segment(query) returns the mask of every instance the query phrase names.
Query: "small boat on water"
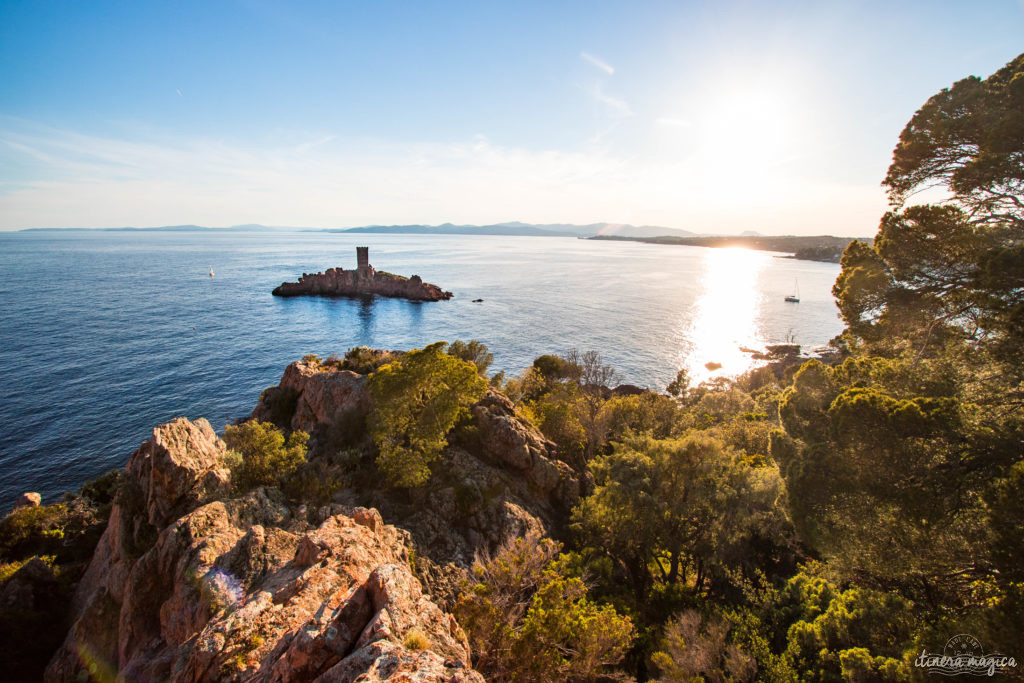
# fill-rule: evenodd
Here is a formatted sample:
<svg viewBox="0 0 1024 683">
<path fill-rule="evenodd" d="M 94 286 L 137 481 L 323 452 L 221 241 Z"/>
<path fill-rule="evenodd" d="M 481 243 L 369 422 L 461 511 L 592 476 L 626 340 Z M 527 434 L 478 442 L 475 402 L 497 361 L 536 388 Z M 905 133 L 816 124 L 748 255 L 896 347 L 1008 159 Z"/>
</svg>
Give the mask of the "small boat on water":
<svg viewBox="0 0 1024 683">
<path fill-rule="evenodd" d="M 783 298 L 787 302 L 798 303 L 800 302 L 798 282 L 795 279 L 794 286 L 794 294 L 788 295 Z"/>
<path fill-rule="evenodd" d="M 214 277 L 214 271 L 211 265 L 209 272 L 209 277 L 212 278 Z"/>
</svg>

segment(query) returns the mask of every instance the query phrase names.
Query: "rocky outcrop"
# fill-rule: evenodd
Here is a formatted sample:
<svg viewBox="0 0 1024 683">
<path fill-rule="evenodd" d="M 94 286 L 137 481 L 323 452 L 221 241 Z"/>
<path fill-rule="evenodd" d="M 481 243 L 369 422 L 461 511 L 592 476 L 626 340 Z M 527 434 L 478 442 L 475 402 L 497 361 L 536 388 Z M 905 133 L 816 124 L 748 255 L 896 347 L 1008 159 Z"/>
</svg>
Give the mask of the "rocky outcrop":
<svg viewBox="0 0 1024 683">
<path fill-rule="evenodd" d="M 266 392 L 252 414 L 253 418 L 263 421 L 286 421 L 285 427 L 302 430 L 312 434 L 321 426 L 334 424 L 345 415 L 354 411 L 365 413 L 369 410 L 370 398 L 365 386 L 366 377 L 347 370 L 341 370 L 325 372 L 318 364 L 300 361 L 289 364 L 279 384 Z M 287 403 L 287 415 L 281 415 L 280 403 Z"/>
<path fill-rule="evenodd" d="M 416 274 L 409 278 L 381 271 L 375 271 L 372 266 L 367 265 L 355 270 L 345 270 L 341 268 L 333 268 L 313 274 L 305 274 L 296 282 L 286 282 L 274 289 L 272 295 L 281 297 L 306 296 L 344 297 L 374 295 L 422 301 L 436 301 L 449 299 L 454 295 L 435 285 L 426 283 Z"/>
<path fill-rule="evenodd" d="M 224 446 L 206 422 L 180 419 L 156 428 L 152 437 L 133 454 L 104 535 L 74 596 L 72 628 L 46 671 L 46 681 L 76 680 L 88 673 L 95 679 L 199 681 L 204 680 L 291 681 L 483 681 L 471 668 L 466 638 L 454 619 L 426 597 L 410 569 L 405 532 L 385 524 L 377 510 L 331 505 L 312 510 L 288 508 L 277 490 L 259 488 L 241 497 L 229 497 L 230 474 L 221 465 Z M 321 414 L 311 407 L 308 420 Z"/>
<path fill-rule="evenodd" d="M 539 491 L 546 495 L 550 504 L 570 507 L 578 501 L 580 494 L 579 481 L 575 473 L 569 465 L 555 458 L 557 446 L 546 438 L 534 427 L 516 415 L 513 403 L 506 397 L 490 388 L 485 397 L 472 408 L 477 421 L 482 448 L 487 457 L 519 473 Z"/>
<path fill-rule="evenodd" d="M 40 494 L 35 492 L 26 492 L 21 494 L 11 509 L 16 510 L 25 507 L 38 507 L 41 503 L 42 499 Z"/>
<path fill-rule="evenodd" d="M 373 468 L 373 447 L 364 441 L 359 449 L 363 479 L 335 495 L 336 502 L 377 508 L 387 520 L 409 531 L 418 553 L 417 567 L 428 577 L 429 587 L 435 596 L 450 597 L 449 579 L 471 564 L 478 551 L 491 551 L 509 539 L 534 531 L 545 533 L 560 527 L 581 495 L 582 479 L 568 464 L 559 460 L 556 446 L 516 413 L 513 403 L 492 389 L 471 410 L 475 428 L 466 435 L 453 434 L 441 458 L 432 466 L 433 476 L 427 488 L 398 492 L 387 487 Z M 330 435 L 338 431 L 338 423 L 370 413 L 372 400 L 365 386 L 365 377 L 349 371 L 331 370 L 315 363 L 297 362 L 287 368 L 278 387 L 267 391 L 252 417 L 267 420 L 275 411 L 273 404 L 284 396 L 290 397 L 295 411 L 283 419 L 288 426 L 314 435 L 310 442 L 311 458 L 334 458 Z"/>
</svg>

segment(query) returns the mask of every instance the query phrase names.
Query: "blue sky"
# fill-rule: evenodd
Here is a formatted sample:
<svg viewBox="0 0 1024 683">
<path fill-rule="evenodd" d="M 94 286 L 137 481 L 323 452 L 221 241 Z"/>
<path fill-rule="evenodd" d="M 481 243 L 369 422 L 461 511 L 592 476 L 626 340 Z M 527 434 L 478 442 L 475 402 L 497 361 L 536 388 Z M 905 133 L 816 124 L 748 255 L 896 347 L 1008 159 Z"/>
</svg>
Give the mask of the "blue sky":
<svg viewBox="0 0 1024 683">
<path fill-rule="evenodd" d="M 995 0 L 974 2 L 518 2 L 512 3 L 0 2 L 0 228 L 249 223 L 327 227 L 398 223 L 615 222 L 662 225 L 706 232 L 873 234 L 886 203 L 879 186 L 901 127 L 930 95 L 965 75 L 987 76 L 1024 50 L 1024 4 Z"/>
</svg>

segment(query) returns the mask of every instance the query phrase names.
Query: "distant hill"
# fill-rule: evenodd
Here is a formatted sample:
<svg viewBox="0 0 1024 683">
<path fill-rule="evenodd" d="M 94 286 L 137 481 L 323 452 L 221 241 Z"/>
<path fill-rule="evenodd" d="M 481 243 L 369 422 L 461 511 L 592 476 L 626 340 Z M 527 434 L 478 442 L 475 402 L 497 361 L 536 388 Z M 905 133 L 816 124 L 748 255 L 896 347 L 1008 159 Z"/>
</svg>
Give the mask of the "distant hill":
<svg viewBox="0 0 1024 683">
<path fill-rule="evenodd" d="M 683 229 L 654 226 L 635 226 L 627 224 L 601 223 L 583 225 L 569 224 L 530 224 L 518 222 L 508 222 L 483 226 L 444 224 L 434 226 L 420 225 L 367 226 L 344 229 L 328 230 L 333 232 L 403 234 L 450 234 L 483 235 L 546 236 L 560 236 L 591 237 L 601 235 L 611 235 L 627 237 L 647 237 L 664 236 L 687 237 L 697 234 Z"/>
<path fill-rule="evenodd" d="M 66 231 L 94 231 L 117 232 L 214 232 L 237 231 L 260 231 L 291 230 L 295 228 L 281 228 L 271 227 L 255 224 L 239 225 L 227 227 L 209 227 L 187 224 L 183 225 L 148 227 L 123 227 L 101 228 L 29 228 L 18 231 L 21 232 Z"/>
<path fill-rule="evenodd" d="M 546 230 L 536 226 L 499 224 L 486 226 L 460 225 L 446 223 L 438 226 L 417 225 L 367 226 L 343 229 L 327 229 L 326 232 L 347 233 L 406 234 L 435 234 L 480 235 L 549 236 L 574 236 L 572 233 Z"/>
<path fill-rule="evenodd" d="M 377 225 L 346 228 L 316 228 L 269 226 L 249 224 L 226 227 L 205 227 L 191 224 L 153 227 L 71 228 L 30 228 L 21 231 L 73 231 L 158 232 L 294 231 L 344 233 L 480 235 L 590 237 L 602 235 L 643 238 L 660 236 L 681 237 L 693 236 L 697 233 L 674 228 L 610 223 L 597 223 L 584 225 L 568 224 L 530 224 L 518 222 L 506 222 L 489 225 L 457 225 L 450 223 L 438 225 Z"/>
</svg>

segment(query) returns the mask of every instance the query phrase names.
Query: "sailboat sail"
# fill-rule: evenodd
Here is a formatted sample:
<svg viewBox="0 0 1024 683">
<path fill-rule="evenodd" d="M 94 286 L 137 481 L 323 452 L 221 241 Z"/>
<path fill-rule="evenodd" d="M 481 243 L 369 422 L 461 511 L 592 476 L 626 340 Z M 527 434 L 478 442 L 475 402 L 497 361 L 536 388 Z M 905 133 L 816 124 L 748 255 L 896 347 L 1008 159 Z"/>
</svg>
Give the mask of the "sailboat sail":
<svg viewBox="0 0 1024 683">
<path fill-rule="evenodd" d="M 785 296 L 784 300 L 787 302 L 799 303 L 800 301 L 798 281 L 795 278 L 794 283 L 794 294 Z"/>
</svg>

